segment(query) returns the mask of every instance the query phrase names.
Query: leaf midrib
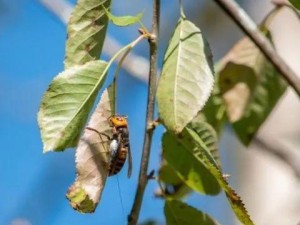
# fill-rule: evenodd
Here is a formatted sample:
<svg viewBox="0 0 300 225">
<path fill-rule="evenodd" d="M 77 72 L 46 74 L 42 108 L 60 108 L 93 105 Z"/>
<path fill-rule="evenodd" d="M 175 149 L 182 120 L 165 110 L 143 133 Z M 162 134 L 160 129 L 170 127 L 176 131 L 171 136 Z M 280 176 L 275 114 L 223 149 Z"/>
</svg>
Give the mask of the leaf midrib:
<svg viewBox="0 0 300 225">
<path fill-rule="evenodd" d="M 177 87 L 178 77 L 178 73 L 180 66 L 179 66 L 181 50 L 182 48 L 182 43 L 181 39 L 183 31 L 182 26 L 183 28 L 183 23 L 184 21 L 182 17 L 180 19 L 180 27 L 179 40 L 178 49 L 177 58 L 177 62 L 175 72 L 176 70 L 175 74 L 174 91 L 174 112 L 175 126 L 177 127 L 177 95 Z"/>
<path fill-rule="evenodd" d="M 96 92 L 96 91 L 100 84 L 103 77 L 106 73 L 107 64 L 106 66 L 103 73 L 101 75 L 98 79 L 98 80 L 94 87 L 91 91 L 87 96 L 83 102 L 80 106 L 78 110 L 76 111 L 75 116 L 69 121 L 72 122 L 73 120 L 79 113 L 83 107 L 89 100 L 94 92 Z M 101 64 L 104 63 L 100 61 L 99 60 L 99 64 L 101 62 Z M 69 126 L 70 123 L 69 122 L 67 126 Z"/>
</svg>

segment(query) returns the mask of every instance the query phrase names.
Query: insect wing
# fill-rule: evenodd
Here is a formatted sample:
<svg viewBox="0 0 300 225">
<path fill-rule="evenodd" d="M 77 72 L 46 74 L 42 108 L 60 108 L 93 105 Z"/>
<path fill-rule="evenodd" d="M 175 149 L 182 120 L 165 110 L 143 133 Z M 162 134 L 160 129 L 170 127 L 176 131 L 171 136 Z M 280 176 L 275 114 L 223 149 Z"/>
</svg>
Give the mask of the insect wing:
<svg viewBox="0 0 300 225">
<path fill-rule="evenodd" d="M 132 173 L 132 156 L 129 142 L 128 144 L 128 155 L 127 153 L 128 157 L 128 173 L 127 174 L 128 178 L 130 178 Z"/>
</svg>

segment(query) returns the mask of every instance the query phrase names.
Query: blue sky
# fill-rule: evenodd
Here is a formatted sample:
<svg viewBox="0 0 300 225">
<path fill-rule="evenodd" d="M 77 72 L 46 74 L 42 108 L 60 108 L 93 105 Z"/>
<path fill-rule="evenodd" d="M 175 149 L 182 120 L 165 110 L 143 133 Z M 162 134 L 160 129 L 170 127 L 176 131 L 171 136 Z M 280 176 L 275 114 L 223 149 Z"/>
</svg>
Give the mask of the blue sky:
<svg viewBox="0 0 300 225">
<path fill-rule="evenodd" d="M 61 225 L 65 224 L 82 225 L 92 225 L 125 224 L 117 183 L 117 179 L 119 179 L 124 210 L 127 215 L 131 207 L 134 195 L 143 140 L 143 133 L 145 117 L 146 95 L 146 85 L 129 76 L 124 72 L 120 79 L 119 92 L 121 92 L 118 106 L 120 113 L 129 115 L 131 145 L 133 153 L 134 167 L 132 178 L 128 180 L 126 176 L 126 168 L 116 177 L 108 179 L 102 198 L 95 214 L 89 215 L 83 215 L 76 212 L 71 208 L 65 198 L 65 194 L 75 177 L 74 150 L 70 149 L 62 153 L 52 153 L 42 154 L 42 145 L 36 119 L 40 99 L 54 76 L 63 70 L 64 49 L 66 33 L 66 28 L 59 20 L 36 1 L 32 0 L 6 0 L 0 2 L 0 116 L 1 120 L 0 139 L 2 146 L 0 153 L 0 191 L 1 195 L 0 214 L 0 224 L 9 225 L 15 220 L 19 218 L 26 220 L 32 225 Z M 232 224 L 231 219 L 232 214 L 223 195 L 216 197 L 205 197 L 194 194 L 189 198 L 189 203 L 212 214 L 223 224 Z M 164 217 L 162 212 L 163 202 L 154 198 L 153 193 L 157 186 L 154 182 L 150 182 L 147 188 L 141 215 L 141 221 L 151 218 L 164 222 Z M 149 169 L 157 168 L 160 158 L 160 136 L 163 131 L 160 127 L 155 133 Z M 134 28 L 128 28 L 124 31 L 111 26 L 109 30 L 110 34 L 125 44 L 132 40 L 136 35 Z M 135 51 L 140 54 L 147 55 L 147 45 L 143 44 Z M 171 25 L 176 23 L 176 15 L 166 14 L 163 16 L 174 16 Z M 131 9 L 136 13 L 144 9 L 147 4 L 138 9 Z M 119 7 L 115 7 L 116 12 L 122 13 L 121 2 Z M 171 8 L 165 4 L 163 8 Z"/>
</svg>

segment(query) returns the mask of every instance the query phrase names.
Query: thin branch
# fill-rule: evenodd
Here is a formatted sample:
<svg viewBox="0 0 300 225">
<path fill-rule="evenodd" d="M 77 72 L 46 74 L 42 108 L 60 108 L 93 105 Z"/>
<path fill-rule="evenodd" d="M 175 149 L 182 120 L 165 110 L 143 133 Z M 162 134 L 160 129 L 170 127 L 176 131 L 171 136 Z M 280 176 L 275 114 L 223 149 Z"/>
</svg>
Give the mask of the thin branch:
<svg viewBox="0 0 300 225">
<path fill-rule="evenodd" d="M 147 80 L 147 76 L 149 65 L 148 60 L 143 57 L 137 55 L 132 52 L 123 63 L 122 66 L 129 74 L 138 79 L 144 82 L 148 81 Z M 65 25 L 68 23 L 73 7 L 68 1 L 64 0 L 39 0 L 42 5 L 46 7 L 46 8 L 57 16 Z M 118 50 L 122 48 L 122 45 L 116 40 L 112 37 L 107 34 L 103 50 L 103 53 L 111 58 Z"/>
<path fill-rule="evenodd" d="M 280 0 L 272 0 L 271 2 L 274 4 L 279 7 L 283 6 L 289 8 L 297 17 L 299 21 L 300 19 L 300 15 L 299 11 L 286 1 Z"/>
<path fill-rule="evenodd" d="M 300 80 L 297 75 L 285 62 L 276 52 L 270 43 L 267 39 L 259 30 L 256 25 L 242 8 L 233 0 L 215 0 L 216 3 L 222 8 L 224 12 L 226 12 L 228 16 L 232 18 L 234 21 L 247 35 L 270 61 L 283 77 L 295 91 L 300 97 Z"/>
<path fill-rule="evenodd" d="M 138 220 L 141 207 L 143 199 L 145 189 L 148 182 L 148 165 L 149 161 L 152 138 L 153 133 L 153 129 L 149 129 L 149 125 L 153 123 L 154 117 L 155 98 L 157 82 L 157 40 L 159 32 L 160 3 L 160 0 L 153 0 L 153 10 L 152 29 L 152 33 L 149 39 L 150 53 L 150 63 L 149 76 L 148 95 L 146 119 L 146 124 L 144 142 L 143 150 L 140 169 L 139 178 L 138 184 L 134 201 L 130 214 L 128 217 L 128 225 L 136 225 Z"/>
</svg>

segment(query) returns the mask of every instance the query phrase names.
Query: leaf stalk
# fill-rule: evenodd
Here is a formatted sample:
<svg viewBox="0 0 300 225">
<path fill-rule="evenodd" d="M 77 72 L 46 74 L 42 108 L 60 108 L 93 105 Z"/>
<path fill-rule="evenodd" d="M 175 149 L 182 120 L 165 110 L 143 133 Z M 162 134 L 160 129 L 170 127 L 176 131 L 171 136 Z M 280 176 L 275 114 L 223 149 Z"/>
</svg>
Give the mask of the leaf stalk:
<svg viewBox="0 0 300 225">
<path fill-rule="evenodd" d="M 117 57 L 125 50 L 126 50 L 119 61 L 117 68 L 114 74 L 113 87 L 113 98 L 115 103 L 113 106 L 112 112 L 114 112 L 114 115 L 117 111 L 116 107 L 117 91 L 117 82 L 119 73 L 123 63 L 126 58 L 130 52 L 134 47 L 137 44 L 143 39 L 147 37 L 147 35 L 146 34 L 142 34 L 135 40 L 121 49 L 118 53 L 116 53 L 114 57 L 116 56 Z M 114 59 L 112 58 L 111 60 L 114 60 L 115 58 Z"/>
</svg>

